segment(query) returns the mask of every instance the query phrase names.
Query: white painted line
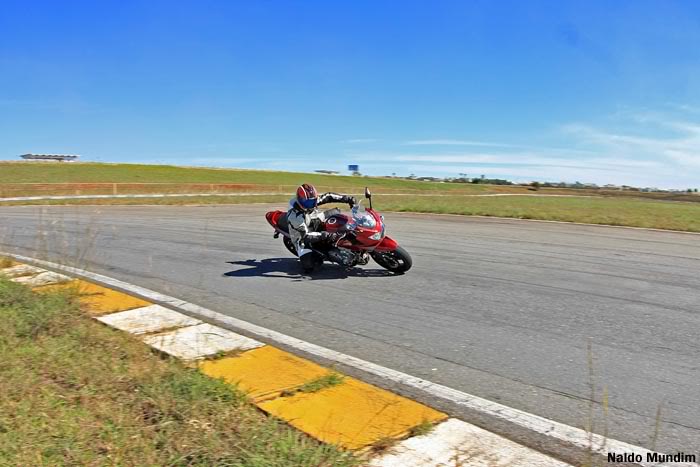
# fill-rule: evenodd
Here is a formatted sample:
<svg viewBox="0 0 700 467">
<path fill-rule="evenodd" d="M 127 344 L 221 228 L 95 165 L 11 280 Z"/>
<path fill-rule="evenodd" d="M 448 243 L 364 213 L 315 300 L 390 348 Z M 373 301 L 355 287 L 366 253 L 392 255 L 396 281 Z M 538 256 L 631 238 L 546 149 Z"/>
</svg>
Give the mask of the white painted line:
<svg viewBox="0 0 700 467">
<path fill-rule="evenodd" d="M 17 265 L 12 267 L 6 268 L 0 270 L 0 274 L 2 274 L 9 278 L 13 278 L 23 276 L 34 275 L 47 271 L 44 269 L 29 265 Z"/>
<path fill-rule="evenodd" d="M 435 427 L 431 432 L 425 435 L 412 437 L 391 448 L 388 453 L 369 461 L 369 467 L 440 467 L 456 465 L 467 467 L 519 466 L 540 467 L 571 467 L 569 465 L 492 433 L 457 419 L 450 419 Z"/>
<path fill-rule="evenodd" d="M 217 353 L 237 350 L 244 351 L 263 346 L 260 342 L 218 327 L 205 323 L 182 328 L 173 331 L 144 337 L 144 342 L 157 349 L 176 357 L 186 360 L 194 360 L 217 354 Z"/>
<path fill-rule="evenodd" d="M 55 284 L 70 281 L 72 278 L 68 276 L 50 271 L 46 271 L 34 276 L 22 276 L 11 279 L 11 281 L 23 284 L 32 287 L 34 287 Z"/>
<path fill-rule="evenodd" d="M 328 361 L 332 361 L 378 377 L 395 385 L 413 388 L 440 400 L 470 410 L 515 426 L 552 443 L 562 443 L 581 452 L 595 452 L 607 458 L 607 452 L 640 454 L 644 460 L 652 452 L 642 447 L 608 438 L 494 402 L 454 389 L 304 341 L 182 300 L 110 277 L 80 269 L 16 254 L 0 252 L 4 256 L 62 271 L 133 294 L 156 303 L 160 303 L 201 319 L 214 322 L 222 326 L 254 335 L 266 341 L 273 342 Z M 636 464 L 646 467 L 672 466 L 672 463 L 660 463 L 643 461 Z M 698 463 L 684 463 L 683 467 L 700 467 Z"/>
<path fill-rule="evenodd" d="M 143 307 L 96 317 L 100 321 L 112 327 L 134 334 L 140 334 L 156 332 L 162 330 L 170 329 L 200 324 L 201 321 L 180 313 L 158 305 L 152 305 Z"/>
</svg>

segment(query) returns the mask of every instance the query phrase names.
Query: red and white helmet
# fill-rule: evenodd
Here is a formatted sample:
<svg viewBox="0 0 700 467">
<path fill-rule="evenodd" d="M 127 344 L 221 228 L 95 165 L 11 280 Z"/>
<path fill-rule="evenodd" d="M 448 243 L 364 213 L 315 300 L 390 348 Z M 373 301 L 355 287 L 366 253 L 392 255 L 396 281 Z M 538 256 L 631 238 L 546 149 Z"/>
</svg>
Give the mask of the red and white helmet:
<svg viewBox="0 0 700 467">
<path fill-rule="evenodd" d="M 315 187 L 313 185 L 304 183 L 297 188 L 296 196 L 296 200 L 299 207 L 305 211 L 311 211 L 317 206 L 318 202 L 318 194 Z"/>
</svg>

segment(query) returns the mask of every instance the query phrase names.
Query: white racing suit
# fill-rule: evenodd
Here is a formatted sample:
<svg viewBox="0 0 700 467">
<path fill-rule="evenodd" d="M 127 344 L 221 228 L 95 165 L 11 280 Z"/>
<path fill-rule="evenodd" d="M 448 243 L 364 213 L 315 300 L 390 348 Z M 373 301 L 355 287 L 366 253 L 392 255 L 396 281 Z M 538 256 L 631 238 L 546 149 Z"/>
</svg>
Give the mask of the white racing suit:
<svg viewBox="0 0 700 467">
<path fill-rule="evenodd" d="M 296 198 L 290 199 L 290 208 L 287 215 L 290 236 L 300 259 L 313 251 L 307 246 L 307 242 L 312 242 L 321 238 L 320 226 L 325 220 L 323 211 L 315 209 L 309 212 L 305 212 L 297 206 Z M 354 200 L 351 196 L 336 194 L 338 193 L 325 193 L 319 196 L 317 205 L 321 205 L 329 203 L 347 203 L 352 206 Z"/>
</svg>

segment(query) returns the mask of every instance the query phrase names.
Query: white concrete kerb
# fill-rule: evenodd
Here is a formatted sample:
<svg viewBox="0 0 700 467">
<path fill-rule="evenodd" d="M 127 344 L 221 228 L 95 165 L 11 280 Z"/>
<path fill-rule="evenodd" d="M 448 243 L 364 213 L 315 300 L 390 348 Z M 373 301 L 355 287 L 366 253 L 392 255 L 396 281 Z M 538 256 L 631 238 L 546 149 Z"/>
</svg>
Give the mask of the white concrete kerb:
<svg viewBox="0 0 700 467">
<path fill-rule="evenodd" d="M 151 305 L 149 306 L 98 316 L 96 319 L 114 328 L 137 335 L 165 330 L 171 330 L 175 328 L 200 324 L 201 321 L 159 305 Z"/>
<path fill-rule="evenodd" d="M 265 344 L 222 328 L 205 323 L 201 323 L 158 334 L 145 336 L 143 339 L 146 344 L 168 354 L 184 360 L 197 360 L 223 352 L 252 350 Z"/>
</svg>

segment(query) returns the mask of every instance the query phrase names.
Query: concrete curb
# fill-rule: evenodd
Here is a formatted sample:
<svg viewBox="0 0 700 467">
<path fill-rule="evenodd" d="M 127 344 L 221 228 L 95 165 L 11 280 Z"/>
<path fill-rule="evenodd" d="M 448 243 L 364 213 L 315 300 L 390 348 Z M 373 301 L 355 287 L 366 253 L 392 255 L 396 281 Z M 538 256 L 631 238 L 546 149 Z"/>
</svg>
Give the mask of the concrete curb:
<svg viewBox="0 0 700 467">
<path fill-rule="evenodd" d="M 18 261 L 52 269 L 118 290 L 162 306 L 241 334 L 246 338 L 274 344 L 278 347 L 308 356 L 312 359 L 338 366 L 371 382 L 424 402 L 431 401 L 433 406 L 465 419 L 479 427 L 489 430 L 503 448 L 494 453 L 492 448 L 487 454 L 511 458 L 521 447 L 516 442 L 534 449 L 525 450 L 532 457 L 508 465 L 565 465 L 542 454 L 542 452 L 577 465 L 590 465 L 594 462 L 607 460 L 609 453 L 637 455 L 640 460 L 616 463 L 616 465 L 667 466 L 671 465 L 700 467 L 692 463 L 654 462 L 654 456 L 663 455 L 626 443 L 610 439 L 512 408 L 321 347 L 193 304 L 109 277 L 79 269 L 19 255 L 0 253 Z M 394 461 L 407 452 L 417 453 L 416 460 L 430 454 L 416 450 L 421 443 L 411 439 L 396 446 L 397 452 L 388 452 L 387 464 L 373 459 L 373 465 L 395 465 Z M 448 437 L 455 442 L 464 443 L 464 437 L 451 430 Z M 436 453 L 429 462 L 421 462 L 415 465 L 439 465 Z M 442 443 L 435 440 L 426 443 L 430 445 L 442 446 L 440 452 L 444 453 L 446 440 Z M 284 419 L 286 407 L 274 414 Z M 290 417 L 299 415 L 292 409 Z M 433 421 L 445 419 L 436 415 Z M 351 445 L 355 450 L 363 446 Z M 401 434 L 395 432 L 394 439 Z M 363 447 L 371 447 L 371 442 Z"/>
</svg>

